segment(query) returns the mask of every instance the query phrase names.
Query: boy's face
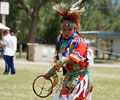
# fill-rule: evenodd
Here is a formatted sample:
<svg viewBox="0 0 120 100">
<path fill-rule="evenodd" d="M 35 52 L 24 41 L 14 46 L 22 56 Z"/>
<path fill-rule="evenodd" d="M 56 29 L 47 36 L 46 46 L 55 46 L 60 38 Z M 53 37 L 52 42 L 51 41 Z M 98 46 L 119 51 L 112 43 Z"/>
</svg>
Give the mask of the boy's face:
<svg viewBox="0 0 120 100">
<path fill-rule="evenodd" d="M 72 37 L 73 33 L 74 35 L 75 29 L 74 27 L 67 28 L 63 27 L 61 29 L 63 37 L 66 39 L 70 39 L 68 38 Z"/>
<path fill-rule="evenodd" d="M 7 36 L 8 34 L 8 32 L 3 33 L 4 36 Z"/>
</svg>

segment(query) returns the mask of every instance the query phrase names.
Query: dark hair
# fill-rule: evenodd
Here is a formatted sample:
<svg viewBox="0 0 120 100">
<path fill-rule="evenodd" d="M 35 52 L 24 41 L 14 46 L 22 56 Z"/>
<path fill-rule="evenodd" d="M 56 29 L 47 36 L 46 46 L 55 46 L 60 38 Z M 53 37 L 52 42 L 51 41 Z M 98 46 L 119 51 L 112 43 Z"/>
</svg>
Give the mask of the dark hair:
<svg viewBox="0 0 120 100">
<path fill-rule="evenodd" d="M 9 31 L 10 30 L 4 30 L 3 33 L 4 36 L 7 32 L 8 35 Z"/>
<path fill-rule="evenodd" d="M 62 38 L 62 34 L 59 34 L 58 36 L 59 38 L 56 45 L 56 52 L 57 50 L 56 54 L 57 53 L 55 57 L 59 58 L 58 57 L 58 55 L 60 48 L 60 42 Z"/>
<path fill-rule="evenodd" d="M 8 30 L 4 30 L 3 33 L 8 33 L 10 31 Z"/>
</svg>

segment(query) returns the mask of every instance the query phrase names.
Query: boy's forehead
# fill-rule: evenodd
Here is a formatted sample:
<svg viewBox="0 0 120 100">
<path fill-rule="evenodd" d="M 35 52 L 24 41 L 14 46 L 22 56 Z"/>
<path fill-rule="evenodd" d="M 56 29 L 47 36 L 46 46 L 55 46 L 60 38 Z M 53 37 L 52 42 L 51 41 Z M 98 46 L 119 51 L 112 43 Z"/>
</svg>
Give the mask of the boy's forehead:
<svg viewBox="0 0 120 100">
<path fill-rule="evenodd" d="M 74 29 L 74 27 L 68 27 L 70 28 L 62 27 L 60 28 L 63 29 L 67 29 L 65 30 Z"/>
</svg>

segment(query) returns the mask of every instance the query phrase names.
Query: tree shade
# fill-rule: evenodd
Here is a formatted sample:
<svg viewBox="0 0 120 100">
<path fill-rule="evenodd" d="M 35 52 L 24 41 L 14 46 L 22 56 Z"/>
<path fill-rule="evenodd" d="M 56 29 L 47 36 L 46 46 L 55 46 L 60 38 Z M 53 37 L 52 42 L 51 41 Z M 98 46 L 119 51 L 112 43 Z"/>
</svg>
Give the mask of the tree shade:
<svg viewBox="0 0 120 100">
<path fill-rule="evenodd" d="M 93 30 L 100 31 L 119 31 L 120 29 L 120 20 L 119 22 L 120 16 L 120 2 L 119 4 L 118 0 L 115 0 L 115 2 L 112 2 L 112 0 L 88 0 L 82 5 L 85 6 L 86 10 L 84 14 L 80 16 L 80 20 L 81 28 L 82 31 L 95 31 Z M 59 26 L 60 22 L 59 23 L 60 17 L 60 16 L 56 14 L 56 12 L 52 10 L 52 6 L 56 3 L 61 2 L 66 2 L 73 3 L 77 1 L 78 0 L 46 0 L 48 1 L 52 1 L 47 3 L 46 2 L 45 0 L 38 0 L 41 2 L 40 4 L 44 3 L 45 4 L 41 6 L 39 11 L 37 25 L 36 24 L 35 41 L 33 42 L 37 42 L 39 39 L 40 38 L 44 38 L 47 42 L 49 44 L 55 44 L 56 42 L 57 34 L 58 34 L 60 30 Z M 10 4 L 10 13 L 11 14 L 7 15 L 7 27 L 8 25 L 11 29 L 11 31 L 15 32 L 18 38 L 18 42 L 21 43 L 27 43 L 29 39 L 27 38 L 31 37 L 32 39 L 32 36 L 30 36 L 31 25 L 32 21 L 32 17 L 31 17 L 26 13 L 24 9 L 17 0 L 8 0 Z M 29 11 L 33 11 L 34 5 L 34 1 L 32 0 L 21 0 L 19 1 L 24 1 L 24 3 L 29 10 Z"/>
</svg>

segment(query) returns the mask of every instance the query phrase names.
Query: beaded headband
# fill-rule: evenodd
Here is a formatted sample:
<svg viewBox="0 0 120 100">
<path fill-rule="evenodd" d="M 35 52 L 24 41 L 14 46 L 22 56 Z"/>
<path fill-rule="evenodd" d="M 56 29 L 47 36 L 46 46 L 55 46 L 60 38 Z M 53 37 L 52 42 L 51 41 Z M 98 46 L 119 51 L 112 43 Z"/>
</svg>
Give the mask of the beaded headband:
<svg viewBox="0 0 120 100">
<path fill-rule="evenodd" d="M 73 23 L 69 21 L 63 21 L 65 22 L 61 23 L 61 27 L 69 28 L 72 27 L 77 27 L 76 24 L 77 23 Z"/>
</svg>

